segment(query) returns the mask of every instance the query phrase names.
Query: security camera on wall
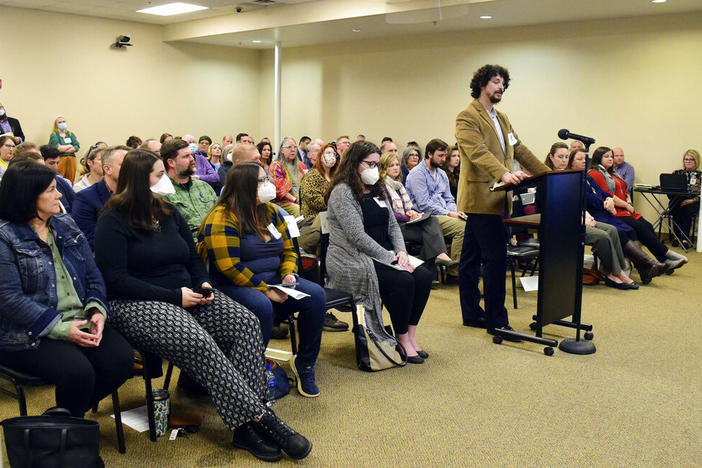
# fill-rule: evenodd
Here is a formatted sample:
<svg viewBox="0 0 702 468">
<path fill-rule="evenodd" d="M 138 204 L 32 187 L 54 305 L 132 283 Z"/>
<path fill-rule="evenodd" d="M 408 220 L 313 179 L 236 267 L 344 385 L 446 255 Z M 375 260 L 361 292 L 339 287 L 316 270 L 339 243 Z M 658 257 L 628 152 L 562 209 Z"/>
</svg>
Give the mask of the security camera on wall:
<svg viewBox="0 0 702 468">
<path fill-rule="evenodd" d="M 118 35 L 116 42 L 112 45 L 116 48 L 122 48 L 128 46 L 132 46 L 134 45 L 130 43 L 131 37 L 128 35 L 120 35 L 119 37 Z"/>
</svg>

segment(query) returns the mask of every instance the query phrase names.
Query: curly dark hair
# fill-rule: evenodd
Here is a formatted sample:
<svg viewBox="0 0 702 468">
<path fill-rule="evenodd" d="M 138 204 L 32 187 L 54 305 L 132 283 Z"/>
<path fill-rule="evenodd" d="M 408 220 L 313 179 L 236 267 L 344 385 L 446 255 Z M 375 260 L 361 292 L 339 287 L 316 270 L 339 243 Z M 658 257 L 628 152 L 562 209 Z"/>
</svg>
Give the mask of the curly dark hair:
<svg viewBox="0 0 702 468">
<path fill-rule="evenodd" d="M 355 198 L 360 202 L 363 196 L 363 190 L 365 185 L 362 181 L 358 170 L 358 166 L 364 158 L 373 153 L 380 154 L 380 150 L 375 144 L 368 141 L 356 141 L 346 150 L 335 174 L 331 184 L 325 196 L 325 201 L 328 202 L 329 196 L 336 185 L 343 183 L 347 184 L 353 192 Z M 370 189 L 372 195 L 382 200 L 386 199 L 384 185 L 381 177 Z"/>
<path fill-rule="evenodd" d="M 508 88 L 510 80 L 509 73 L 507 69 L 499 65 L 488 65 L 483 66 L 476 71 L 473 76 L 470 84 L 471 90 L 471 96 L 476 99 L 479 98 L 481 92 L 481 88 L 485 87 L 494 76 L 501 76 L 504 81 L 504 90 Z"/>
</svg>

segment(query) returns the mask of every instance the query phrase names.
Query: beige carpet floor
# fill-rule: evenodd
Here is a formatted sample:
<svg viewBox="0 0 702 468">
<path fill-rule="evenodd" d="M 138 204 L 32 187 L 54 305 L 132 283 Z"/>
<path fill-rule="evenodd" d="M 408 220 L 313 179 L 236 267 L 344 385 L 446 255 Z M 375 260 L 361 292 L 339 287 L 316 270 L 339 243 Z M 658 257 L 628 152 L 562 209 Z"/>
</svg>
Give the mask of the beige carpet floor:
<svg viewBox="0 0 702 468">
<path fill-rule="evenodd" d="M 363 373 L 356 368 L 352 333 L 324 333 L 316 377 L 323 395 L 315 399 L 301 398 L 295 390 L 275 405 L 275 411 L 287 422 L 315 444 L 310 457 L 296 464 L 313 467 L 443 466 L 702 466 L 702 307 L 702 254 L 690 253 L 690 263 L 670 276 L 660 277 L 638 291 L 620 291 L 600 286 L 583 288 L 583 319 L 593 324 L 597 354 L 586 356 L 571 355 L 557 350 L 551 358 L 542 353 L 543 346 L 530 343 L 495 345 L 484 331 L 461 326 L 457 286 L 441 286 L 433 291 L 419 330 L 420 341 L 431 356 L 425 363 L 376 373 Z M 118 454 L 109 398 L 101 403 L 98 414 L 89 416 L 100 421 L 102 434 L 101 451 L 108 467 L 217 467 L 262 465 L 246 453 L 230 448 L 231 434 L 226 430 L 208 400 L 189 400 L 172 386 L 172 401 L 179 408 L 206 414 L 200 433 L 172 441 L 162 438 L 151 444 L 146 434 L 126 428 L 127 455 Z M 518 290 L 519 310 L 512 310 L 508 280 L 508 304 L 512 326 L 525 332 L 536 308 L 536 294 Z M 134 378 L 120 389 L 123 410 L 143 404 L 143 380 Z M 29 414 L 37 414 L 54 403 L 51 387 L 28 390 Z M 0 419 L 18 415 L 15 401 L 0 395 Z M 574 331 L 550 325 L 546 330 L 554 338 L 572 337 Z M 273 342 L 274 347 L 289 347 L 288 341 Z M 280 465 L 293 465 L 286 458 Z"/>
</svg>

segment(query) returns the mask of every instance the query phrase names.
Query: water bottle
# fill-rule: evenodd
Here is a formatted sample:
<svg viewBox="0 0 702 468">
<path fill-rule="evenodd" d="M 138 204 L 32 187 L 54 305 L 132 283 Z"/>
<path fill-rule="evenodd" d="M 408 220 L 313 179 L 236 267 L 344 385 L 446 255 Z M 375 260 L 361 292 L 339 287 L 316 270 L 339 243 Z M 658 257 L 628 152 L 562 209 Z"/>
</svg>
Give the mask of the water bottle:
<svg viewBox="0 0 702 468">
<path fill-rule="evenodd" d="M 275 375 L 272 370 L 271 364 L 266 364 L 266 369 L 265 373 L 266 377 L 268 392 L 268 397 L 267 406 L 270 407 L 275 403 L 275 394 L 276 380 Z"/>
</svg>

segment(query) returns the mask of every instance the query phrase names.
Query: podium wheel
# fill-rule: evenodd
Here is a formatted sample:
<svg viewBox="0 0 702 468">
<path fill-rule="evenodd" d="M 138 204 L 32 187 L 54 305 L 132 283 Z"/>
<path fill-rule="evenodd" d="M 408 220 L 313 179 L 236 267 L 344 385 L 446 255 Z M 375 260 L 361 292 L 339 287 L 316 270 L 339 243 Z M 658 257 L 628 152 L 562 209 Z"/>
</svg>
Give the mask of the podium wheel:
<svg viewBox="0 0 702 468">
<path fill-rule="evenodd" d="M 590 332 L 585 332 L 584 334 L 584 338 L 587 340 L 592 340 L 594 337 L 594 333 Z"/>
<path fill-rule="evenodd" d="M 537 329 L 537 325 L 536 322 L 533 322 L 529 324 L 529 328 L 533 331 L 535 331 Z"/>
<path fill-rule="evenodd" d="M 554 349 L 551 347 L 545 347 L 543 353 L 548 356 L 552 356 L 554 353 Z"/>
<path fill-rule="evenodd" d="M 495 335 L 492 340 L 494 344 L 501 344 L 503 340 L 503 337 L 499 336 L 500 335 Z"/>
</svg>

